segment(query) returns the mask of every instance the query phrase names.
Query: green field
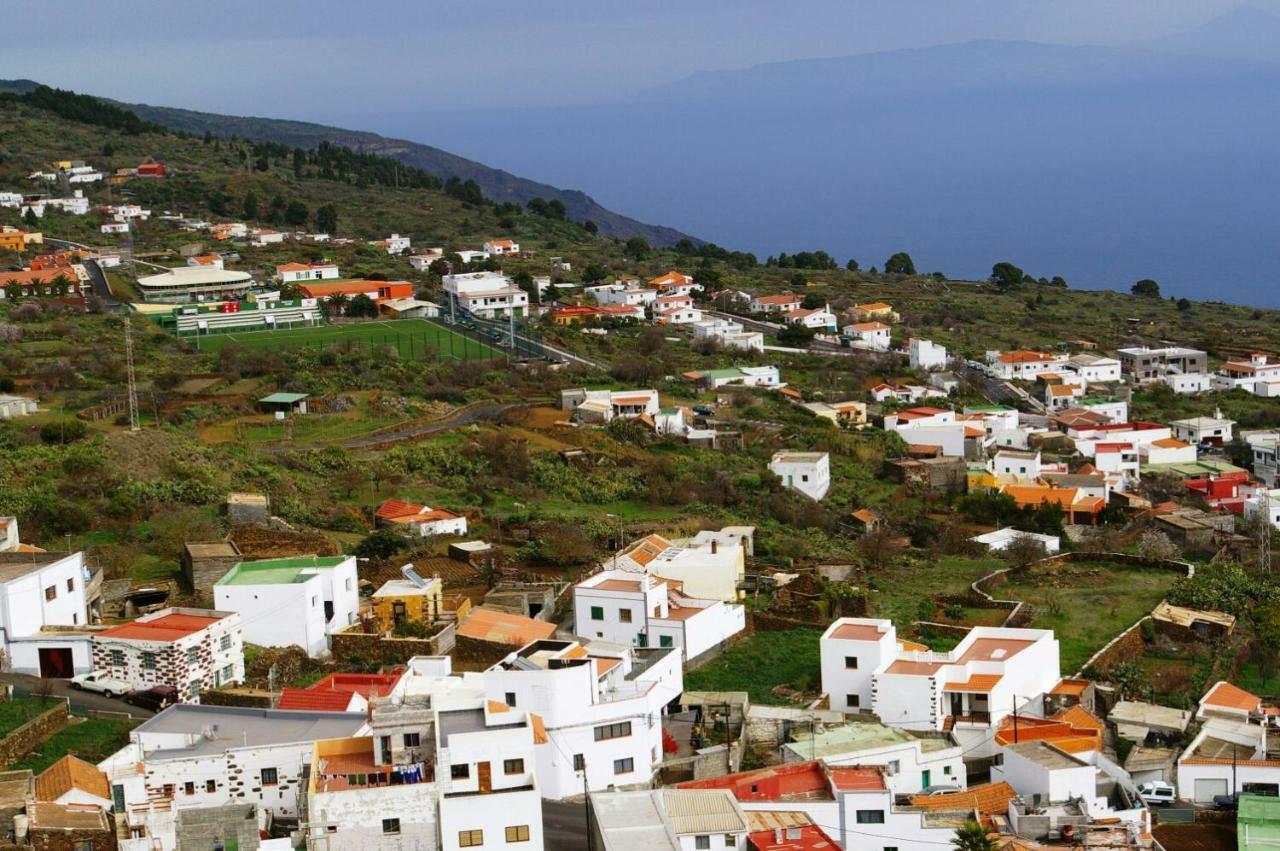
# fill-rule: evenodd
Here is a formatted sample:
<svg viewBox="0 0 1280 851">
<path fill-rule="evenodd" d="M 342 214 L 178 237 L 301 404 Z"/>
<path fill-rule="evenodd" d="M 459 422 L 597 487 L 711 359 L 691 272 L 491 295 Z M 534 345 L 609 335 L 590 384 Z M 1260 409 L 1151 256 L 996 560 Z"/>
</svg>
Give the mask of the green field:
<svg viewBox="0 0 1280 851">
<path fill-rule="evenodd" d="M 87 761 L 97 763 L 128 743 L 129 732 L 138 721 L 107 719 L 89 719 L 72 723 L 39 744 L 21 760 L 7 767 L 7 770 L 29 769 L 38 774 L 68 754 L 73 754 Z"/>
<path fill-rule="evenodd" d="M 758 632 L 734 644 L 717 657 L 703 666 L 685 673 L 684 686 L 686 691 L 747 691 L 752 703 L 787 704 L 788 700 L 772 695 L 773 686 L 784 684 L 806 691 L 818 689 L 820 684 L 819 647 L 820 630 L 801 628 L 782 632 Z"/>
<path fill-rule="evenodd" d="M 505 353 L 494 347 L 454 332 L 440 325 L 420 319 L 385 320 L 343 325 L 327 325 L 275 330 L 264 330 L 217 334 L 187 339 L 199 349 L 214 352 L 232 344 L 259 349 L 273 349 L 286 346 L 309 346 L 321 348 L 337 343 L 348 343 L 361 346 L 395 346 L 403 358 L 420 358 L 466 360 L 505 359 Z"/>
</svg>

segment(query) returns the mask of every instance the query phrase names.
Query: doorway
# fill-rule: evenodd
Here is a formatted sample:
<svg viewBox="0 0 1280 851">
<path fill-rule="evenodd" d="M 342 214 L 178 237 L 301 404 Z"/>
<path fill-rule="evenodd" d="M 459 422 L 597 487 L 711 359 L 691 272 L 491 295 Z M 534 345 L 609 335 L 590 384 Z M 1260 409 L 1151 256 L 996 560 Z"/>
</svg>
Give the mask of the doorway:
<svg viewBox="0 0 1280 851">
<path fill-rule="evenodd" d="M 57 678 L 66 679 L 74 676 L 74 669 L 72 652 L 71 648 L 39 648 L 38 652 L 39 658 L 40 674 L 41 678 Z"/>
</svg>

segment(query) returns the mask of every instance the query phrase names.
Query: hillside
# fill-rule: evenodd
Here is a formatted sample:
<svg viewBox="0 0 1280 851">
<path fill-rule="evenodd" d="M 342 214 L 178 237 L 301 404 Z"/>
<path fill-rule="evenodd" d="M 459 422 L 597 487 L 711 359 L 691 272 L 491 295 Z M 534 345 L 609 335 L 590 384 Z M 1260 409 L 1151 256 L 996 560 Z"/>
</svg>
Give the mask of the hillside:
<svg viewBox="0 0 1280 851">
<path fill-rule="evenodd" d="M 326 141 L 358 152 L 382 155 L 424 170 L 444 180 L 453 177 L 476 181 L 487 198 L 499 203 L 511 202 L 523 205 L 534 198 L 563 201 L 569 219 L 579 222 L 593 221 L 603 235 L 625 238 L 639 234 L 655 245 L 667 246 L 690 236 L 672 228 L 643 223 L 605 208 L 581 191 L 567 190 L 519 177 L 431 146 L 405 140 L 387 138 L 374 133 L 278 119 L 222 115 L 175 108 L 112 101 L 157 124 L 196 135 L 210 134 L 223 138 L 236 137 L 311 149 Z M 34 89 L 38 84 L 29 80 L 0 80 L 0 90 L 21 93 Z"/>
</svg>

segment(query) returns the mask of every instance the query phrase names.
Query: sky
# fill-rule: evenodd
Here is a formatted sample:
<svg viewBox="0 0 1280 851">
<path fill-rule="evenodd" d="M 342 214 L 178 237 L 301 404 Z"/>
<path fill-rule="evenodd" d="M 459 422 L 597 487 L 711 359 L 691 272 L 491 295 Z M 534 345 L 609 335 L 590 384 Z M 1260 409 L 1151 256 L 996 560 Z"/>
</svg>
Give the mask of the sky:
<svg viewBox="0 0 1280 851">
<path fill-rule="evenodd" d="M 443 109 L 490 108 L 504 104 L 548 108 L 604 102 L 701 71 L 744 67 L 760 63 L 930 45 L 980 38 L 1022 39 L 1069 44 L 1128 44 L 1191 28 L 1238 5 L 1240 0 L 779 0 L 535 0 L 365 0 L 223 0 L 217 4 L 184 0 L 5 0 L 6 19 L 48 22 L 45 31 L 75 33 L 74 49 L 50 49 L 48 38 L 7 39 L 0 55 L 0 77 L 21 77 L 125 100 L 219 112 L 301 119 L 376 131 L 404 125 L 405 114 Z M 1254 4 L 1280 14 L 1280 0 L 1262 0 Z"/>
</svg>

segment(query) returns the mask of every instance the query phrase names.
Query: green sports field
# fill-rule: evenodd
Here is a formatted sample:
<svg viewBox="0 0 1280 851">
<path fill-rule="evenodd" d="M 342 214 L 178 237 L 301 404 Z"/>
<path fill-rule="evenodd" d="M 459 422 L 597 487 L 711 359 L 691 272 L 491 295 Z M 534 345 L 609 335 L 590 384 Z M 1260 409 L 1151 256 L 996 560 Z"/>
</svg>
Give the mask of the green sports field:
<svg viewBox="0 0 1280 851">
<path fill-rule="evenodd" d="M 469 360 L 504 358 L 507 354 L 494 347 L 457 333 L 443 326 L 421 319 L 375 321 L 344 325 L 327 325 L 274 330 L 259 330 L 209 335 L 184 339 L 201 350 L 217 351 L 231 344 L 254 348 L 271 349 L 287 346 L 306 346 L 324 348 L 336 343 L 348 343 L 368 347 L 395 346 L 403 358 L 419 358 Z"/>
</svg>

